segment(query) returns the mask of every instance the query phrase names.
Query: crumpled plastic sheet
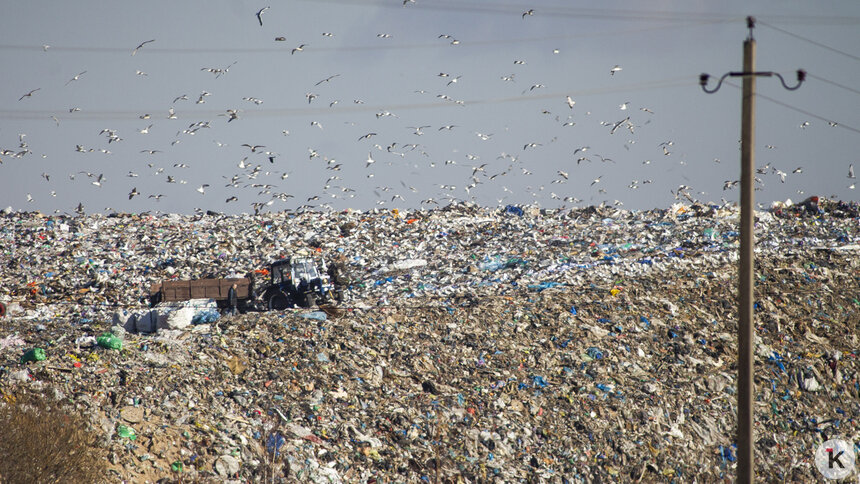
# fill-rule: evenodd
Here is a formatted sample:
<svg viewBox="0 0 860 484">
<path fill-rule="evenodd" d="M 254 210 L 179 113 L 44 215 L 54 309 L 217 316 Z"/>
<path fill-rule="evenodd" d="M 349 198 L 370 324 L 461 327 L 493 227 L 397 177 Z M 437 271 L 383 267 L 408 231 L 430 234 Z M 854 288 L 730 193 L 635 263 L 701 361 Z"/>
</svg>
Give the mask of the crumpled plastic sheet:
<svg viewBox="0 0 860 484">
<path fill-rule="evenodd" d="M 181 461 L 183 479 L 294 482 L 708 482 L 733 479 L 736 464 L 736 285 L 738 237 L 736 207 L 677 205 L 665 210 L 634 212 L 597 207 L 556 211 L 520 206 L 521 212 L 462 205 L 398 215 L 388 212 L 276 213 L 244 217 L 128 214 L 52 217 L 31 213 L 6 213 L 0 229 L 3 263 L 0 298 L 8 307 L 0 328 L 0 390 L 52 391 L 91 416 L 110 447 L 110 475 L 133 482 L 177 477 L 170 465 Z M 816 446 L 831 436 L 859 440 L 857 421 L 860 403 L 857 324 L 860 313 L 860 237 L 856 203 L 821 201 L 818 214 L 783 206 L 756 214 L 756 443 L 756 473 L 779 481 L 808 482 L 819 478 L 812 462 Z M 147 290 L 154 281 L 242 275 L 299 249 L 344 262 L 351 282 L 341 307 L 246 314 L 191 324 L 198 315 L 215 309 L 187 302 L 182 324 L 158 326 L 160 312 L 176 313 L 183 308 L 148 308 Z M 153 332 L 121 331 L 131 315 L 155 313 Z M 94 339 L 108 330 L 123 338 L 123 350 L 104 350 Z M 21 352 L 30 347 L 45 348 L 46 360 L 20 364 Z M 117 437 L 118 424 L 135 429 L 136 441 Z M 271 431 L 281 436 L 276 457 L 266 447 Z"/>
</svg>

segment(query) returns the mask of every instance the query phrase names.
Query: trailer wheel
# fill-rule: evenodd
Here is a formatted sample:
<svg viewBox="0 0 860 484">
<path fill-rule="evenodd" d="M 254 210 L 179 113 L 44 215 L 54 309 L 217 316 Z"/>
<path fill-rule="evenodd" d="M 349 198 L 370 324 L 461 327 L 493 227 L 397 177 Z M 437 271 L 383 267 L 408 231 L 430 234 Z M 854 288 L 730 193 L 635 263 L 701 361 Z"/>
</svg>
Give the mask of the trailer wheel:
<svg viewBox="0 0 860 484">
<path fill-rule="evenodd" d="M 281 311 L 286 309 L 290 307 L 290 300 L 283 292 L 278 292 L 273 295 L 269 300 L 269 305 L 268 303 L 269 310 L 274 310 Z"/>
</svg>

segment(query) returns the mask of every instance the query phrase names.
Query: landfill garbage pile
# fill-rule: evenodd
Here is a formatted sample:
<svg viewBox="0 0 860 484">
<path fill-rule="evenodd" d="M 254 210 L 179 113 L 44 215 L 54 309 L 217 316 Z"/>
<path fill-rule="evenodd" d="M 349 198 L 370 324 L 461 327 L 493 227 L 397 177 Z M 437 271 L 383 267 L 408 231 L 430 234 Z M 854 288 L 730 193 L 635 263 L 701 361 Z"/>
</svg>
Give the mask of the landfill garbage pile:
<svg viewBox="0 0 860 484">
<path fill-rule="evenodd" d="M 738 208 L 688 205 L 641 212 L 594 207 L 557 211 L 525 207 L 492 209 L 460 204 L 430 211 L 392 212 L 273 213 L 255 216 L 121 214 L 60 217 L 6 212 L 0 225 L 3 270 L 0 281 L 0 392 L 40 391 L 89 415 L 110 449 L 109 478 L 116 482 L 550 482 L 710 482 L 735 480 L 736 462 Z M 809 482 L 821 479 L 813 463 L 816 446 L 834 436 L 859 442 L 860 224 L 856 204 L 819 200 L 815 211 L 784 209 L 756 212 L 755 321 L 755 469 L 768 482 Z M 219 315 L 211 302 L 150 308 L 147 290 L 155 281 L 241 275 L 299 250 L 344 263 L 345 300 L 337 306 Z"/>
</svg>

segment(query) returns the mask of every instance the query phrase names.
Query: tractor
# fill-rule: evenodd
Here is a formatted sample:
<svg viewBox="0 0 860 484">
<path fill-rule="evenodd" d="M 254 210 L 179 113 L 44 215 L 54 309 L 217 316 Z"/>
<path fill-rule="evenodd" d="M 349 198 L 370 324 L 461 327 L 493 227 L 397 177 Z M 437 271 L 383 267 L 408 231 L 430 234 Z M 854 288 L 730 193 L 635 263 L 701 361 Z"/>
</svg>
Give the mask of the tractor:
<svg viewBox="0 0 860 484">
<path fill-rule="evenodd" d="M 309 256 L 296 256 L 275 261 L 271 264 L 269 269 L 271 280 L 263 292 L 261 298 L 270 310 L 282 310 L 294 307 L 312 307 L 319 304 L 327 304 L 333 301 L 342 302 L 342 290 L 329 282 L 327 276 L 321 273 L 314 258 Z"/>
</svg>

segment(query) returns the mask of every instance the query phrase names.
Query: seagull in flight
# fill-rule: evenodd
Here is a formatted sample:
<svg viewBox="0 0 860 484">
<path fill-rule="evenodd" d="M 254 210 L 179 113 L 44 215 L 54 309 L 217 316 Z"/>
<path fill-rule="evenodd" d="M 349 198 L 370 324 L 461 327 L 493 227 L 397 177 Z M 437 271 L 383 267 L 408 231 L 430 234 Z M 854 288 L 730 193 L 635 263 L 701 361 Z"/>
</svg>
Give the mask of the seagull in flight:
<svg viewBox="0 0 860 484">
<path fill-rule="evenodd" d="M 256 14 L 257 17 L 261 27 L 263 26 L 262 17 L 263 13 L 268 9 L 270 8 L 270 6 L 266 6 L 258 11 Z"/>
<path fill-rule="evenodd" d="M 325 82 L 328 82 L 335 78 L 340 76 L 340 74 L 337 74 L 330 76 L 316 83 L 315 86 L 317 86 Z"/>
<path fill-rule="evenodd" d="M 246 143 L 241 145 L 242 146 L 248 147 L 251 151 L 252 152 L 257 152 L 255 151 L 259 148 L 263 148 L 266 146 L 262 145 L 251 145 Z"/>
<path fill-rule="evenodd" d="M 622 67 L 618 65 L 615 65 L 614 67 L 610 69 L 610 75 L 613 75 L 613 77 L 615 73 L 621 71 L 622 69 Z"/>
<path fill-rule="evenodd" d="M 25 94 L 20 97 L 19 100 L 20 102 L 23 98 L 27 97 L 31 97 L 33 94 L 34 93 L 40 90 L 42 88 L 38 88 L 33 90 L 32 90 Z"/>
<path fill-rule="evenodd" d="M 140 49 L 145 45 L 147 44 L 155 41 L 155 39 L 150 40 L 146 41 L 145 41 L 139 44 L 133 51 L 131 55 L 134 56 L 137 52 Z"/>
<path fill-rule="evenodd" d="M 855 179 L 854 167 L 853 163 L 851 164 L 849 164 L 848 172 L 848 176 L 846 176 L 850 179 Z"/>
<path fill-rule="evenodd" d="M 428 128 L 432 126 L 426 125 L 425 126 L 413 127 L 410 126 L 406 128 L 413 129 L 414 131 L 413 135 L 414 134 L 419 136 L 424 134 L 425 133 L 421 130 L 424 128 Z"/>
<path fill-rule="evenodd" d="M 295 52 L 299 52 L 303 51 L 303 48 L 308 44 L 300 44 L 300 45 L 292 49 L 291 54 L 291 55 L 297 53 Z"/>
<path fill-rule="evenodd" d="M 75 81 L 79 80 L 80 76 L 81 76 L 87 72 L 86 70 L 76 75 L 68 81 L 67 82 L 65 85 L 67 85 L 72 82 Z"/>
<path fill-rule="evenodd" d="M 368 167 L 376 161 L 371 157 L 371 152 L 368 152 L 368 157 L 366 161 L 366 168 Z"/>
<path fill-rule="evenodd" d="M 228 116 L 228 123 L 234 120 L 238 119 L 238 114 L 237 110 L 233 109 L 228 109 L 225 114 L 219 114 L 219 116 Z"/>
<path fill-rule="evenodd" d="M 539 83 L 531 86 L 528 90 L 524 90 L 523 93 L 524 94 L 527 92 L 533 91 L 535 89 L 547 87 L 544 85 Z"/>
<path fill-rule="evenodd" d="M 128 195 L 128 199 L 130 200 L 135 196 L 140 195 L 135 186 Z"/>
</svg>

